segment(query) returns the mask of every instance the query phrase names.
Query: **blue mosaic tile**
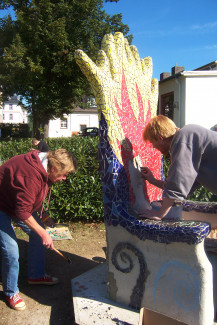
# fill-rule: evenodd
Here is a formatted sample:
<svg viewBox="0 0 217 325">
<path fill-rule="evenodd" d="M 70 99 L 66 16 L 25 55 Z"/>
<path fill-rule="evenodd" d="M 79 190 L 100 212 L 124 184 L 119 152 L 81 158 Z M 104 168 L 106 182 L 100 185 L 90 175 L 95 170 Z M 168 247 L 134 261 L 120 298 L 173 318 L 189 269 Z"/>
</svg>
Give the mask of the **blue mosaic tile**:
<svg viewBox="0 0 217 325">
<path fill-rule="evenodd" d="M 217 213 L 217 203 L 215 202 L 199 202 L 186 200 L 186 201 L 183 202 L 183 211 L 193 211 L 209 213 Z"/>
</svg>

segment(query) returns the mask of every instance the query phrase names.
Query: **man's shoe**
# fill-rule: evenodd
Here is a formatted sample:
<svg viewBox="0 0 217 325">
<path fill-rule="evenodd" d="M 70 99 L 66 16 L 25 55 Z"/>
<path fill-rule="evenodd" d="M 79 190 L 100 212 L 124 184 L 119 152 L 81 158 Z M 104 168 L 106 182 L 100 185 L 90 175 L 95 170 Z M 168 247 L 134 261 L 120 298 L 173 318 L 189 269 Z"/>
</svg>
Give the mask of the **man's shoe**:
<svg viewBox="0 0 217 325">
<path fill-rule="evenodd" d="M 26 307 L 25 303 L 22 299 L 21 297 L 20 299 L 19 293 L 18 293 L 13 296 L 11 296 L 5 295 L 5 298 L 8 305 L 13 309 L 18 310 L 16 311 L 21 311 L 25 309 Z"/>
<path fill-rule="evenodd" d="M 46 276 L 36 279 L 30 279 L 29 277 L 28 282 L 29 284 L 40 285 L 54 285 L 58 283 L 59 282 L 58 278 L 53 277 L 48 275 L 44 275 Z"/>
</svg>

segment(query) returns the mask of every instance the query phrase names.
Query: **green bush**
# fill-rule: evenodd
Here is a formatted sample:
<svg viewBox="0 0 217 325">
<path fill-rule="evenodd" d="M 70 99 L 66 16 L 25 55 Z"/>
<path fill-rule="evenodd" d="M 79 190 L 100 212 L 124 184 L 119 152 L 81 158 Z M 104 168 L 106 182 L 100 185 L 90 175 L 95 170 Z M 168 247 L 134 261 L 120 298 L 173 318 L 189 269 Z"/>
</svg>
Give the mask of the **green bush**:
<svg viewBox="0 0 217 325">
<path fill-rule="evenodd" d="M 32 139 L 15 139 L 6 141 L 0 138 L 1 139 L 0 144 L 0 161 L 2 161 L 3 162 L 16 155 L 28 152 L 32 147 Z"/>
<path fill-rule="evenodd" d="M 27 138 L 31 136 L 30 133 L 30 128 L 28 124 L 22 123 L 0 123 L 1 133 L 1 137 L 4 138 L 11 138 L 9 137 L 16 138 Z"/>
<path fill-rule="evenodd" d="M 71 174 L 68 176 L 66 181 L 58 183 L 52 188 L 52 201 L 51 199 L 49 210 L 52 217 L 59 222 L 63 220 L 68 221 L 76 220 L 83 221 L 103 221 L 104 217 L 103 207 L 102 190 L 99 170 L 98 151 L 98 137 L 94 138 L 74 136 L 71 138 L 48 139 L 47 142 L 51 151 L 60 148 L 64 148 L 75 156 L 78 161 L 78 170 L 75 174 Z"/>
</svg>

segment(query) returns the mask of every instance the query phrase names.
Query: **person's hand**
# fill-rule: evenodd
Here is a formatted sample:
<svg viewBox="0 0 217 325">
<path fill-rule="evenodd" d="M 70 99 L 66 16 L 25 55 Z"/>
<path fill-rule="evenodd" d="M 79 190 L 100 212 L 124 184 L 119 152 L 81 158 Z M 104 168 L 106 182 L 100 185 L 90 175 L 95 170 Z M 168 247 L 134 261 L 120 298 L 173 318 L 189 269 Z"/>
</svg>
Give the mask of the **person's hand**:
<svg viewBox="0 0 217 325">
<path fill-rule="evenodd" d="M 139 218 L 149 219 L 154 220 L 162 220 L 163 217 L 160 216 L 160 211 L 150 210 L 143 210 L 143 211 L 139 213 Z"/>
<path fill-rule="evenodd" d="M 141 170 L 141 174 L 143 178 L 151 183 L 152 183 L 154 179 L 155 179 L 153 174 L 151 170 L 147 167 L 141 167 L 140 170 Z"/>
<path fill-rule="evenodd" d="M 51 218 L 48 218 L 48 220 L 47 218 L 45 222 L 44 220 L 44 224 L 48 227 L 52 227 L 52 228 L 56 226 L 56 225 L 55 221 Z"/>
<path fill-rule="evenodd" d="M 144 128 L 151 118 L 156 115 L 158 96 L 158 83 L 157 79 L 152 79 L 152 60 L 149 56 L 141 60 L 135 46 L 129 46 L 128 42 L 124 37 L 122 33 L 115 33 L 113 37 L 112 33 L 104 36 L 102 43 L 101 49 L 98 53 L 96 65 L 82 50 L 75 50 L 75 60 L 91 84 L 99 111 L 102 111 L 108 126 L 108 136 L 111 141 L 113 150 L 120 163 L 126 168 L 128 177 L 130 176 L 129 165 L 132 161 L 135 167 L 140 166 L 149 166 L 153 168 L 156 179 L 161 179 L 161 153 L 157 150 L 153 149 L 152 145 L 143 141 L 142 136 Z M 150 184 L 146 184 L 148 189 L 144 189 L 150 201 L 161 199 L 162 191 Z M 130 197 L 135 197 L 135 193 L 131 192 Z M 129 191 L 134 191 L 131 186 Z M 132 184 L 130 179 L 128 183 Z"/>
<path fill-rule="evenodd" d="M 45 247 L 49 249 L 53 249 L 54 247 L 53 241 L 51 237 L 47 232 L 47 231 L 43 229 L 44 230 L 41 234 L 42 243 Z"/>
</svg>

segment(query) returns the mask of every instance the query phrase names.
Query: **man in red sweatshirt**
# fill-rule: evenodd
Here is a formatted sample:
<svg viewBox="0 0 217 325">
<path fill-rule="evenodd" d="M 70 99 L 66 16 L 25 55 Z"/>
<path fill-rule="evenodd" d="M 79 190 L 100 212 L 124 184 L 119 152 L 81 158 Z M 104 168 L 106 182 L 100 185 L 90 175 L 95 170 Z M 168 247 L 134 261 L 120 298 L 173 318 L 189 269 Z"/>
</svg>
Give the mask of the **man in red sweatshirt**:
<svg viewBox="0 0 217 325">
<path fill-rule="evenodd" d="M 0 244 L 2 256 L 2 281 L 5 298 L 10 307 L 16 310 L 24 310 L 26 306 L 25 303 L 19 295 L 18 283 L 19 265 L 19 253 L 16 236 L 13 228 L 12 221 L 21 227 L 29 236 L 28 269 L 28 280 L 29 284 L 41 284 L 52 285 L 57 283 L 58 279 L 45 274 L 45 248 L 53 249 L 54 247 L 52 239 L 45 229 L 43 222 L 51 226 L 54 222 L 44 210 L 44 201 L 49 189 L 52 184 L 66 179 L 68 173 L 76 171 L 77 167 L 76 159 L 64 149 L 59 149 L 55 151 L 44 152 L 34 151 L 13 157 L 0 166 Z"/>
</svg>

